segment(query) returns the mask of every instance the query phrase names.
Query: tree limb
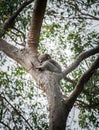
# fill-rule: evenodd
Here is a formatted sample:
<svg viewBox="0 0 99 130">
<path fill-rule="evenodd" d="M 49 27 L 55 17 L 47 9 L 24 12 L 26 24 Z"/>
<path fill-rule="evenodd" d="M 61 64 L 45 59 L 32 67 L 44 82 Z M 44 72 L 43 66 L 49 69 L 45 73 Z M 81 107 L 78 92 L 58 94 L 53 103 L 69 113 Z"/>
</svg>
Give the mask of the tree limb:
<svg viewBox="0 0 99 130">
<path fill-rule="evenodd" d="M 28 0 L 27 2 L 27 0 L 21 5 L 20 6 L 15 12 L 11 17 L 10 15 L 10 17 L 5 23 L 3 26 L 3 33 L 0 37 L 2 37 L 7 29 L 9 28 L 13 28 L 12 27 L 14 23 L 16 18 L 19 14 L 24 8 L 25 7 L 34 1 L 32 0 Z"/>
<path fill-rule="evenodd" d="M 14 22 L 16 18 L 19 14 L 24 8 L 25 7 L 32 2 L 33 2 L 33 0 L 29 0 L 28 2 L 27 0 L 21 5 L 20 6 L 14 14 L 8 19 L 6 23 L 5 23 L 3 28 L 6 30 L 12 25 L 10 24 Z"/>
<path fill-rule="evenodd" d="M 99 17 L 96 17 L 90 14 L 82 12 L 78 7 L 78 11 L 83 15 L 88 17 L 89 15 L 89 18 L 96 20 L 99 20 Z"/>
<path fill-rule="evenodd" d="M 23 43 L 19 43 L 15 40 L 17 39 L 15 39 L 11 36 L 8 34 L 8 35 L 12 40 L 12 41 L 18 45 L 23 46 L 21 47 L 25 47 L 25 44 Z"/>
<path fill-rule="evenodd" d="M 95 20 L 93 18 L 88 16 L 84 16 L 82 17 L 78 15 L 79 16 L 64 16 L 53 14 L 54 17 L 62 19 L 86 19 Z"/>
<path fill-rule="evenodd" d="M 81 53 L 69 67 L 67 67 L 67 68 L 64 72 L 63 70 L 62 78 L 63 78 L 68 74 L 74 70 L 80 63 L 82 61 L 90 56 L 95 55 L 93 54 L 99 53 L 99 46 L 96 47 L 87 51 Z"/>
<path fill-rule="evenodd" d="M 24 33 L 17 28 L 13 27 L 18 33 L 22 34 L 24 43 L 22 46 L 25 46 L 26 42 L 25 43 L 25 38 L 26 38 Z"/>
<path fill-rule="evenodd" d="M 13 130 L 8 126 L 10 125 L 8 125 L 2 121 L 0 121 L 1 125 L 2 124 L 10 130 Z"/>
<path fill-rule="evenodd" d="M 74 86 L 76 83 L 76 81 L 68 77 L 66 77 L 63 79 L 73 84 Z"/>
<path fill-rule="evenodd" d="M 23 62 L 24 55 L 22 55 L 21 51 L 19 49 L 12 45 L 8 43 L 2 39 L 0 39 L 0 51 L 4 52 L 5 54 L 16 61 L 22 65 L 24 65 L 24 60 Z"/>
<path fill-rule="evenodd" d="M 1 95 L 0 96 L 1 97 L 15 110 L 13 111 L 16 111 L 20 117 L 22 117 L 27 124 L 30 128 L 32 130 L 34 130 L 30 124 L 29 123 L 27 119 L 26 121 L 26 118 L 22 115 L 20 111 L 15 108 L 6 98 L 7 97 L 5 97 Z"/>
<path fill-rule="evenodd" d="M 90 66 L 89 70 L 86 71 L 82 76 L 78 82 L 74 90 L 70 96 L 69 95 L 68 101 L 71 105 L 72 106 L 76 100 L 77 98 L 83 90 L 84 88 L 84 86 L 92 76 L 99 67 L 99 55 L 98 57 L 91 67 Z"/>
<path fill-rule="evenodd" d="M 91 93 L 95 95 L 99 95 L 99 89 L 96 89 L 97 90 L 92 90 Z M 84 89 L 83 92 L 84 94 L 89 95 L 90 94 L 89 91 Z M 96 87 L 98 88 L 98 86 Z M 93 85 L 93 87 L 94 87 L 94 86 Z"/>
<path fill-rule="evenodd" d="M 80 105 L 80 103 L 84 105 L 82 105 L 83 107 L 88 109 L 93 108 L 93 109 L 99 106 L 99 102 L 97 103 L 89 104 L 84 102 L 80 100 L 77 100 L 78 103 L 76 104 Z"/>
<path fill-rule="evenodd" d="M 75 0 L 75 4 L 72 4 L 72 6 L 74 6 L 81 15 L 82 13 L 82 16 L 86 16 L 86 18 L 95 20 L 99 20 L 99 17 L 94 16 L 88 13 L 86 13 L 82 12 L 76 2 Z"/>
<path fill-rule="evenodd" d="M 34 51 L 37 51 L 37 49 L 39 41 L 41 27 L 43 20 L 46 6 L 47 0 L 35 0 L 35 3 L 33 12 L 31 21 L 30 28 L 28 36 L 28 44 L 27 48 Z"/>
</svg>

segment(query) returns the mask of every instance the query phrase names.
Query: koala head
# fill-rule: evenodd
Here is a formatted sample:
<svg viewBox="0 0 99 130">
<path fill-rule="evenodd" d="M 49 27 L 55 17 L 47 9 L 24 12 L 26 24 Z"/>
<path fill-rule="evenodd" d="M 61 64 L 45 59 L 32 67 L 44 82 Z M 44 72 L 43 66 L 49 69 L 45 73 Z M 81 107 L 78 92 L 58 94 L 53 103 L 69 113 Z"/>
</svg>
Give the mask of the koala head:
<svg viewBox="0 0 99 130">
<path fill-rule="evenodd" d="M 38 59 L 40 63 L 42 63 L 47 60 L 51 59 L 51 56 L 48 54 L 43 54 L 39 56 Z"/>
</svg>

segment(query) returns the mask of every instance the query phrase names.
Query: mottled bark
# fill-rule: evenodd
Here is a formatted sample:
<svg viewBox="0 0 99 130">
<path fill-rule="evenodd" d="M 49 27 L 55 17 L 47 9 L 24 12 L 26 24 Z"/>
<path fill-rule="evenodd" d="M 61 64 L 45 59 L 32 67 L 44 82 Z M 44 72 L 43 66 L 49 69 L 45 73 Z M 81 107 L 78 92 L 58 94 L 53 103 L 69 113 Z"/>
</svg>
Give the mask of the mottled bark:
<svg viewBox="0 0 99 130">
<path fill-rule="evenodd" d="M 43 20 L 46 6 L 47 0 L 35 0 L 35 5 L 34 6 L 33 13 L 30 26 L 28 37 L 28 41 L 27 48 L 30 50 L 35 51 L 33 52 L 37 51 L 37 49 L 39 42 L 40 33 L 41 27 Z"/>
</svg>

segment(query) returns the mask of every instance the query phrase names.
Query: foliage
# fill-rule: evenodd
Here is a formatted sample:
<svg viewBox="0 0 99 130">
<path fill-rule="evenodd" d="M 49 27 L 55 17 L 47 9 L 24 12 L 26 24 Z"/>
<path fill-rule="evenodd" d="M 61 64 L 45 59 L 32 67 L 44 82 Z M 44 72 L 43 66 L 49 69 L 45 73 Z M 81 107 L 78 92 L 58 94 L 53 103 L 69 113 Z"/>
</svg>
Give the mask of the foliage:
<svg viewBox="0 0 99 130">
<path fill-rule="evenodd" d="M 26 130 L 24 129 L 30 130 L 30 127 L 30 126 L 32 127 L 36 129 L 34 130 L 41 130 L 42 128 L 46 129 L 48 128 L 47 121 L 46 123 L 47 119 L 48 121 L 46 113 L 44 113 L 45 104 L 42 104 L 42 101 L 38 101 L 41 100 L 45 100 L 44 97 L 44 95 L 40 96 L 42 92 L 38 91 L 39 90 L 34 87 L 36 85 L 30 80 L 30 76 L 25 72 L 23 68 L 18 65 L 14 66 L 13 65 L 11 66 L 7 65 L 5 68 L 1 68 L 0 75 L 0 128 L 4 128 L 5 130 L 9 127 L 14 130 Z M 0 60 L 2 61 L 1 63 L 9 64 L 8 63 L 8 62 L 1 58 Z M 7 126 L 7 127 L 2 123 L 3 121 Z M 4 54 L 0 54 L 2 58 L 3 55 Z M 42 107 L 43 109 L 41 113 L 41 111 Z M 4 70 L 8 69 L 7 70 L 7 71 Z M 29 122 L 29 125 L 28 123 L 26 122 Z M 2 66 L 4 67 L 4 65 Z M 9 59 L 8 60 L 9 62 Z M 12 62 L 13 64 L 13 61 Z"/>
</svg>

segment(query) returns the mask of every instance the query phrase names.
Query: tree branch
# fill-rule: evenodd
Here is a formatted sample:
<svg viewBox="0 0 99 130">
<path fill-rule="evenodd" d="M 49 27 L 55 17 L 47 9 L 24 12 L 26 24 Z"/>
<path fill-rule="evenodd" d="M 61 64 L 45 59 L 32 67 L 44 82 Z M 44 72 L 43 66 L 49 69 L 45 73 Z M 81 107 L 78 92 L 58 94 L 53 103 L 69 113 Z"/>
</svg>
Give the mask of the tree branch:
<svg viewBox="0 0 99 130">
<path fill-rule="evenodd" d="M 79 16 L 66 16 L 68 17 L 64 16 L 53 14 L 54 17 L 62 19 L 86 19 L 95 20 L 91 17 L 87 16 L 83 17 L 85 16 L 82 17 L 78 15 Z M 52 15 L 51 14 L 51 16 L 52 16 Z"/>
<path fill-rule="evenodd" d="M 32 130 L 34 130 L 30 124 L 29 123 L 27 119 L 26 121 L 26 118 L 22 115 L 20 111 L 15 108 L 6 98 L 7 97 L 5 97 L 1 95 L 0 96 L 1 97 L 15 110 L 13 111 L 16 111 L 20 117 L 22 117 L 27 124 L 30 128 Z"/>
<path fill-rule="evenodd" d="M 1 125 L 2 124 L 10 130 L 13 130 L 9 127 L 10 126 L 6 124 L 2 121 L 0 121 Z"/>
<path fill-rule="evenodd" d="M 14 29 L 23 36 L 23 38 L 24 44 L 21 46 L 25 46 L 26 42 L 25 41 L 25 34 L 17 28 L 13 27 L 13 29 Z"/>
<path fill-rule="evenodd" d="M 27 48 L 31 50 L 36 51 L 38 46 L 40 34 L 41 27 L 43 20 L 46 6 L 47 0 L 35 0 L 35 3 L 32 17 L 31 21 L 30 28 L 28 36 L 28 44 Z"/>
<path fill-rule="evenodd" d="M 76 83 L 76 81 L 68 77 L 66 77 L 63 79 L 73 84 L 74 86 Z"/>
<path fill-rule="evenodd" d="M 90 14 L 82 12 L 78 7 L 78 11 L 83 15 L 88 17 L 89 15 L 89 18 L 96 20 L 99 20 L 99 17 L 96 17 Z"/>
<path fill-rule="evenodd" d="M 95 95 L 99 95 L 99 90 L 98 86 L 94 86 L 93 85 L 94 90 L 91 90 L 91 92 L 87 91 L 89 90 L 84 89 L 83 92 L 85 95 L 90 95 L 90 93 Z M 97 89 L 94 88 L 96 87 Z"/>
<path fill-rule="evenodd" d="M 90 56 L 95 55 L 93 54 L 99 53 L 99 46 L 96 47 L 85 52 L 82 52 L 72 64 L 64 71 L 63 72 L 63 73 L 61 78 L 63 78 L 68 74 L 74 70 L 80 63 L 82 61 Z"/>
<path fill-rule="evenodd" d="M 76 2 L 75 0 L 75 4 L 72 4 L 72 6 L 74 6 L 81 15 L 82 13 L 82 16 L 87 16 L 85 17 L 84 18 L 96 20 L 99 20 L 99 17 L 94 16 L 88 13 L 86 13 L 82 12 Z"/>
<path fill-rule="evenodd" d="M 4 52 L 5 54 L 16 61 L 22 65 L 24 65 L 24 61 L 23 58 L 24 60 L 24 55 L 22 55 L 21 51 L 17 48 L 15 46 L 11 45 L 2 39 L 0 39 L 0 51 Z"/>
<path fill-rule="evenodd" d="M 25 44 L 23 43 L 19 43 L 15 40 L 17 39 L 13 39 L 15 38 L 13 37 L 8 34 L 8 35 L 12 40 L 14 43 L 23 47 L 25 47 Z"/>
<path fill-rule="evenodd" d="M 78 103 L 76 104 L 80 105 L 80 103 L 84 105 L 81 105 L 85 108 L 90 109 L 88 108 L 93 108 L 93 109 L 99 106 L 99 102 L 97 103 L 89 104 L 84 102 L 80 100 L 77 100 Z"/>
<path fill-rule="evenodd" d="M 9 28 L 13 28 L 12 27 L 14 23 L 16 18 L 19 14 L 24 8 L 25 7 L 34 1 L 32 0 L 28 0 L 27 2 L 27 0 L 21 5 L 20 6 L 11 17 L 7 20 L 3 26 L 3 33 L 0 37 L 2 37 L 7 29 Z"/>
<path fill-rule="evenodd" d="M 77 98 L 83 90 L 84 88 L 84 86 L 92 76 L 99 67 L 99 55 L 98 57 L 91 67 L 90 66 L 89 70 L 84 73 L 78 82 L 74 90 L 70 96 L 69 95 L 68 101 L 71 105 L 72 106 L 76 100 Z"/>
</svg>

